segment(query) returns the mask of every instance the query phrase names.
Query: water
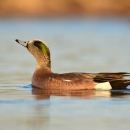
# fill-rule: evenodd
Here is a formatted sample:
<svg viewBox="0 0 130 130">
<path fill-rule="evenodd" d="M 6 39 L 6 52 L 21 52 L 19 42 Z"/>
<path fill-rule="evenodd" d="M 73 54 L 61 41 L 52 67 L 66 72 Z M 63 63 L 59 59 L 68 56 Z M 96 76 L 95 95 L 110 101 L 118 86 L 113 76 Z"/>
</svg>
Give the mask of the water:
<svg viewBox="0 0 130 130">
<path fill-rule="evenodd" d="M 130 64 L 129 51 L 130 53 L 130 24 L 128 19 L 101 19 L 71 18 L 30 19 L 24 19 L 1 19 L 0 24 L 0 72 L 0 129 L 20 129 L 18 130 L 27 129 L 65 130 L 68 129 L 82 130 L 86 129 L 95 130 L 107 130 L 111 129 L 116 130 L 128 129 L 130 127 L 129 123 L 130 119 L 130 91 L 89 91 L 71 92 L 47 91 L 43 91 L 36 89 L 32 89 L 31 85 L 31 77 L 35 69 L 35 60 L 32 55 L 28 53 L 27 49 L 15 42 L 15 39 L 27 40 L 37 39 L 35 38 L 42 39 L 48 45 L 51 51 L 52 66 L 52 70 L 59 73 L 70 72 L 122 72 L 120 71 L 130 72 L 129 68 Z"/>
</svg>

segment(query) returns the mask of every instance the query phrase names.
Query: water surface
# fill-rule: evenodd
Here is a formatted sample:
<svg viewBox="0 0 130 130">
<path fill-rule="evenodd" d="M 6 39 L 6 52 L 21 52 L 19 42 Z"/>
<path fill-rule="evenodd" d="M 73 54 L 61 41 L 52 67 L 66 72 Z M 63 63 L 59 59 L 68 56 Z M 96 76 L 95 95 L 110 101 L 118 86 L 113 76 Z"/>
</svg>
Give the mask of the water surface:
<svg viewBox="0 0 130 130">
<path fill-rule="evenodd" d="M 49 47 L 51 51 L 52 65 L 52 70 L 59 73 L 70 72 L 122 72 L 120 71 L 130 72 L 129 68 L 130 64 L 129 51 L 130 53 L 130 25 L 128 19 L 87 19 L 75 18 L 71 19 L 63 18 L 64 19 L 59 18 L 55 19 L 1 19 L 0 24 L 0 72 L 0 129 L 22 129 L 32 129 L 61 130 L 72 129 L 79 130 L 83 129 L 96 130 L 120 130 L 129 128 L 130 114 L 130 91 L 126 90 L 120 91 L 87 91 L 87 90 L 78 92 L 56 91 L 39 91 L 39 89 L 32 89 L 31 85 L 31 77 L 35 69 L 35 59 L 26 49 L 15 42 L 15 39 L 27 40 L 38 39 L 42 39 Z"/>
</svg>

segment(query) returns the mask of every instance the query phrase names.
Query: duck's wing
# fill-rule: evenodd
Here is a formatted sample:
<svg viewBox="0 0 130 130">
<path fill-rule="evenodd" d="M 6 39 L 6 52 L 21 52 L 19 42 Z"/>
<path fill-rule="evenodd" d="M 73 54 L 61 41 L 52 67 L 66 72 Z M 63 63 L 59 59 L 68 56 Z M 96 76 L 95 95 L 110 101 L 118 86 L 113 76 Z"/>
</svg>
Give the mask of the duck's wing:
<svg viewBox="0 0 130 130">
<path fill-rule="evenodd" d="M 70 73 L 58 74 L 54 76 L 57 77 L 59 79 L 70 80 L 75 81 L 79 80 L 83 80 L 87 79 L 85 80 L 90 80 L 90 79 L 95 81 L 96 82 L 100 82 L 98 83 L 104 82 L 116 80 L 123 80 L 128 77 L 130 78 L 130 73 L 121 72 L 113 73 L 81 73 L 75 72 L 77 73 Z"/>
<path fill-rule="evenodd" d="M 96 74 L 88 73 L 80 73 L 77 72 L 73 73 L 67 73 L 54 75 L 55 77 L 56 78 L 61 80 L 74 82 L 75 81 L 89 80 L 93 80 L 96 76 Z"/>
<path fill-rule="evenodd" d="M 101 84 L 106 82 L 110 84 L 113 90 L 129 89 L 127 88 L 129 87 L 130 89 L 130 73 L 120 72 L 116 73 L 96 73 L 98 74 L 90 73 L 67 73 L 58 75 L 58 77 L 57 78 L 61 80 L 62 78 L 62 81 L 68 81 L 75 82 L 80 81 L 78 82 L 84 81 L 88 82 L 89 81 L 94 82 L 98 84 L 100 84 L 101 82 Z"/>
<path fill-rule="evenodd" d="M 99 73 L 95 76 L 94 81 L 99 82 L 103 82 L 117 80 L 121 80 L 128 79 L 129 78 L 130 80 L 130 73 L 123 72 L 119 72 L 117 73 Z"/>
</svg>

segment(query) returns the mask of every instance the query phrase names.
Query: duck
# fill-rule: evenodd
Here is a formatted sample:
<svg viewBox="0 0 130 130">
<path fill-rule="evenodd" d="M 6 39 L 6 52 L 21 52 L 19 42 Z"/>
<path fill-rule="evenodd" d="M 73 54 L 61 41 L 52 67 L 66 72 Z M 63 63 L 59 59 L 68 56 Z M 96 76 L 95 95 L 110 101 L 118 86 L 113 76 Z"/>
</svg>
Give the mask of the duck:
<svg viewBox="0 0 130 130">
<path fill-rule="evenodd" d="M 56 73 L 52 72 L 51 67 L 51 58 L 50 51 L 48 47 L 42 40 L 36 39 L 28 41 L 22 41 L 18 39 L 15 40 L 15 41 L 23 46 L 35 57 L 36 61 L 36 68 L 33 74 L 32 79 L 32 86 L 40 89 L 49 90 L 115 90 L 130 89 L 130 80 L 126 78 L 129 76 L 130 76 L 130 73 L 124 72 L 117 72 L 111 73 L 107 72 L 99 73 L 85 73 L 79 72 L 61 73 Z"/>
</svg>

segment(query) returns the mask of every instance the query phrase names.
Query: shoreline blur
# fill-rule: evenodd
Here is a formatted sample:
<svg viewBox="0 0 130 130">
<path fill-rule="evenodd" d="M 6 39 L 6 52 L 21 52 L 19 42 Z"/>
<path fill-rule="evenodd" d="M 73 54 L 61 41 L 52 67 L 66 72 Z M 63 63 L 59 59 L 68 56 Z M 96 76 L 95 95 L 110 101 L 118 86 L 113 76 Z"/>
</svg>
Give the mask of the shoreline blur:
<svg viewBox="0 0 130 130">
<path fill-rule="evenodd" d="M 128 0 L 18 0 L 0 0 L 0 17 L 40 17 L 47 16 L 45 17 L 64 16 L 95 16 L 112 16 L 116 17 L 125 16 L 129 17 L 130 15 L 130 1 Z"/>
</svg>

